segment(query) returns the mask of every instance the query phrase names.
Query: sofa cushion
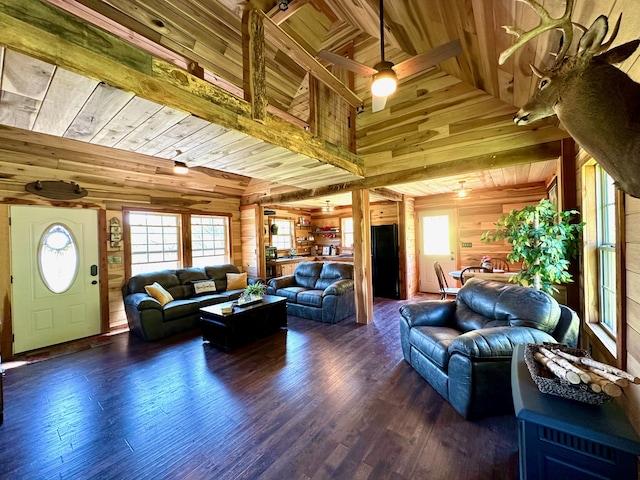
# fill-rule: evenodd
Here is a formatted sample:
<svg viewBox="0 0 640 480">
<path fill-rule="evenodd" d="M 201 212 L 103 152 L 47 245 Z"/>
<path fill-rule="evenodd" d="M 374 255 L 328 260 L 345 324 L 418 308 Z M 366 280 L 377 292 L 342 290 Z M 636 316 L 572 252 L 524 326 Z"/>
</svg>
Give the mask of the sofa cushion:
<svg viewBox="0 0 640 480">
<path fill-rule="evenodd" d="M 287 287 L 276 290 L 275 295 L 285 297 L 288 302 L 297 303 L 297 297 L 300 292 L 309 290 L 303 287 L 293 286 L 291 287 Z"/>
<path fill-rule="evenodd" d="M 151 285 L 156 282 L 163 286 L 164 289 L 170 291 L 171 288 L 179 285 L 180 283 L 175 270 L 164 270 L 157 272 L 149 272 L 141 273 L 130 278 L 129 282 L 127 284 L 128 290 L 128 294 L 145 292 L 144 286 Z"/>
<path fill-rule="evenodd" d="M 455 319 L 454 326 L 462 332 L 468 332 L 473 330 L 491 327 L 508 326 L 509 324 L 508 320 L 497 320 L 493 318 L 486 317 L 476 312 L 464 303 L 459 302 L 455 311 Z"/>
<path fill-rule="evenodd" d="M 245 272 L 243 273 L 227 273 L 226 275 L 227 281 L 227 285 L 226 290 L 232 290 L 242 289 L 247 287 L 247 273 Z"/>
<path fill-rule="evenodd" d="M 148 294 L 159 302 L 161 306 L 163 306 L 170 302 L 174 300 L 173 296 L 167 291 L 158 283 L 154 282 L 153 284 L 145 286 L 145 290 Z"/>
<path fill-rule="evenodd" d="M 323 298 L 323 290 L 305 290 L 298 293 L 297 298 L 297 303 L 301 305 L 316 307 L 321 307 Z"/>
<path fill-rule="evenodd" d="M 307 289 L 314 289 L 323 267 L 323 262 L 301 262 L 297 265 L 294 273 L 296 284 Z"/>
<path fill-rule="evenodd" d="M 409 333 L 409 341 L 412 346 L 419 351 L 426 357 L 431 359 L 441 370 L 446 371 L 449 358 L 448 348 L 453 341 L 460 336 L 460 332 L 455 329 L 447 327 L 432 327 L 418 326 L 411 329 Z"/>
<path fill-rule="evenodd" d="M 186 285 L 191 284 L 195 281 L 203 280 L 207 280 L 208 278 L 203 268 L 193 267 L 176 270 L 177 276 L 181 284 Z"/>
<path fill-rule="evenodd" d="M 467 281 L 458 294 L 456 301 L 458 306 L 465 305 L 482 316 L 495 320 L 506 321 L 511 326 L 532 327 L 548 333 L 552 332 L 558 323 L 560 316 L 560 308 L 556 300 L 544 292 L 535 290 L 531 288 L 498 282 L 488 281 L 473 277 Z"/>
<path fill-rule="evenodd" d="M 238 268 L 234 265 L 230 264 L 223 264 L 225 265 L 209 266 L 204 268 L 207 277 L 216 281 L 217 292 L 222 292 L 227 290 L 227 282 L 226 273 L 240 273 Z"/>
<path fill-rule="evenodd" d="M 183 300 L 176 300 L 168 304 L 163 307 L 164 317 L 165 322 L 184 317 L 198 314 L 200 306 L 199 301 L 194 299 L 185 299 Z"/>
<path fill-rule="evenodd" d="M 345 263 L 326 262 L 322 265 L 322 269 L 319 277 L 315 284 L 315 288 L 323 290 L 336 281 L 343 279 L 353 279 L 353 265 Z"/>
</svg>

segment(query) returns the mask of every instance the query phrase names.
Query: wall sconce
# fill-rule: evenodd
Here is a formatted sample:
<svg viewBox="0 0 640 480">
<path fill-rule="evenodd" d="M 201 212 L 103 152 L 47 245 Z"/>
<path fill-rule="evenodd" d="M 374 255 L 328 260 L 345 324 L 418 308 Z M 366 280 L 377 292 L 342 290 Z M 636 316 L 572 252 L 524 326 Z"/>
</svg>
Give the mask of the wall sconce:
<svg viewBox="0 0 640 480">
<path fill-rule="evenodd" d="M 331 205 L 329 200 L 326 200 L 326 205 L 322 207 L 322 212 L 325 213 L 330 213 L 334 211 L 334 207 Z"/>
<path fill-rule="evenodd" d="M 189 169 L 188 165 L 184 162 L 179 161 L 175 161 L 174 164 L 173 172 L 177 174 L 185 174 L 189 173 Z"/>
</svg>

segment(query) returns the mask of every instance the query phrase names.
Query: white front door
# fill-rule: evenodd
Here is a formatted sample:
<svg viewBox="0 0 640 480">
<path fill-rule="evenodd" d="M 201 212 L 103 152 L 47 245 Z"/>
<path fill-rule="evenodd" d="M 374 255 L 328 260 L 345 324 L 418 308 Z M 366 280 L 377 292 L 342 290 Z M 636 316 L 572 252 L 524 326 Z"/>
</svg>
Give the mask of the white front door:
<svg viewBox="0 0 640 480">
<path fill-rule="evenodd" d="M 98 229 L 97 214 L 96 210 L 29 206 L 11 206 L 12 313 L 14 340 L 14 354 L 101 333 L 98 264 Z"/>
<path fill-rule="evenodd" d="M 448 276 L 448 272 L 455 270 L 457 265 L 454 220 L 454 210 L 442 210 L 440 211 L 427 211 L 418 213 L 419 237 L 419 292 L 439 293 L 439 286 L 434 267 L 434 262 L 438 261 L 441 265 L 448 282 L 449 286 L 456 286 L 456 281 Z"/>
</svg>

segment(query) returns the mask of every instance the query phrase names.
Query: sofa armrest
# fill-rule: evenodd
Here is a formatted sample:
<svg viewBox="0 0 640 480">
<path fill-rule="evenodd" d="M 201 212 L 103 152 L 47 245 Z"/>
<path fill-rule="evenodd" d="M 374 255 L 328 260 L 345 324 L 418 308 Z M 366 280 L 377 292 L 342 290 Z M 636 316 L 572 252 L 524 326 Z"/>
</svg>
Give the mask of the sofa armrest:
<svg viewBox="0 0 640 480">
<path fill-rule="evenodd" d="M 264 279 L 259 277 L 248 277 L 247 280 L 247 284 L 249 285 L 258 284 L 262 284 L 266 285 L 266 283 Z"/>
<path fill-rule="evenodd" d="M 330 295 L 342 295 L 354 289 L 354 281 L 351 279 L 342 279 L 334 282 L 325 288 L 323 292 L 323 297 Z"/>
<path fill-rule="evenodd" d="M 135 308 L 139 311 L 147 309 L 153 309 L 162 310 L 161 304 L 155 299 L 149 295 L 145 293 L 136 293 L 128 295 L 124 298 L 125 306 L 130 306 Z"/>
<path fill-rule="evenodd" d="M 409 327 L 422 326 L 450 326 L 456 306 L 455 300 L 430 300 L 412 304 L 408 304 L 401 306 L 399 310 L 401 315 L 407 322 Z"/>
<path fill-rule="evenodd" d="M 296 285 L 295 275 L 291 274 L 280 277 L 273 278 L 268 281 L 268 286 L 274 289 L 274 291 L 278 290 L 278 289 Z"/>
<path fill-rule="evenodd" d="M 528 327 L 520 327 L 502 326 L 473 330 L 465 333 L 454 339 L 448 347 L 449 355 L 459 353 L 468 357 L 479 358 L 511 357 L 513 353 L 513 349 L 516 344 L 555 342 L 554 338 L 549 334 L 537 329 Z"/>
</svg>

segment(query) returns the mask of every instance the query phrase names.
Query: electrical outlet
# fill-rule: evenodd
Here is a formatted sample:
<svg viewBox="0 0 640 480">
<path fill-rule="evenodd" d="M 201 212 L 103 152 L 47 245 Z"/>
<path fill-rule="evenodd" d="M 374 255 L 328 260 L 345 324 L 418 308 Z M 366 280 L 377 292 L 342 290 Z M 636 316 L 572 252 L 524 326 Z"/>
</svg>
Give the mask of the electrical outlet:
<svg viewBox="0 0 640 480">
<path fill-rule="evenodd" d="M 464 248 L 471 248 L 472 246 L 472 242 L 461 242 L 461 247 Z"/>
</svg>

